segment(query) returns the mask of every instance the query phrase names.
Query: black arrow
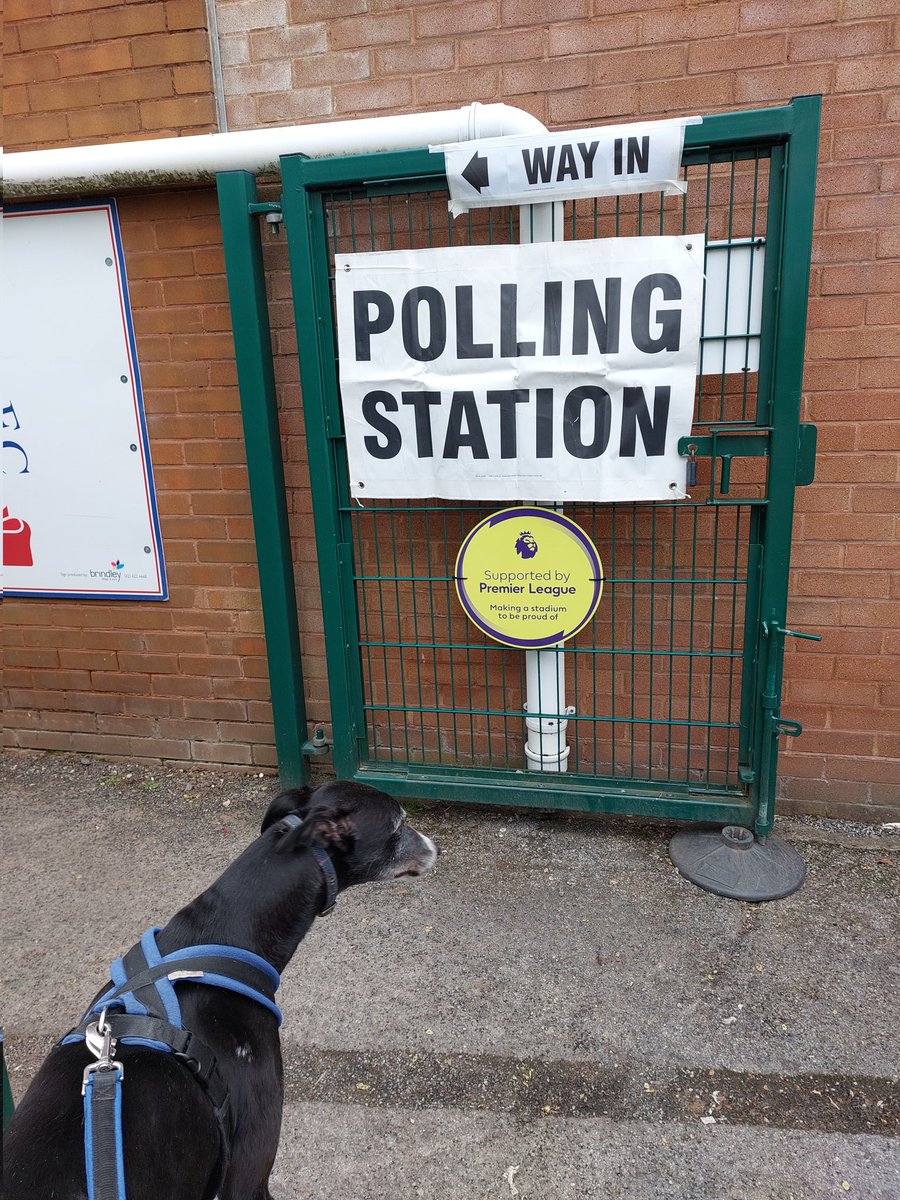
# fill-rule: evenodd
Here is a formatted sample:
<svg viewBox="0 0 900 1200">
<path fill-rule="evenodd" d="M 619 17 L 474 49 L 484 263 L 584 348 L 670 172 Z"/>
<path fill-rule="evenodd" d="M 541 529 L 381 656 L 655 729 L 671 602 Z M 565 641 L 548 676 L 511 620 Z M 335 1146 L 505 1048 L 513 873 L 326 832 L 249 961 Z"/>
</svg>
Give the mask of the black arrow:
<svg viewBox="0 0 900 1200">
<path fill-rule="evenodd" d="M 489 186 L 488 165 L 488 159 L 482 156 L 476 151 L 469 163 L 462 172 L 462 176 L 474 189 L 480 193 L 484 187 Z"/>
</svg>

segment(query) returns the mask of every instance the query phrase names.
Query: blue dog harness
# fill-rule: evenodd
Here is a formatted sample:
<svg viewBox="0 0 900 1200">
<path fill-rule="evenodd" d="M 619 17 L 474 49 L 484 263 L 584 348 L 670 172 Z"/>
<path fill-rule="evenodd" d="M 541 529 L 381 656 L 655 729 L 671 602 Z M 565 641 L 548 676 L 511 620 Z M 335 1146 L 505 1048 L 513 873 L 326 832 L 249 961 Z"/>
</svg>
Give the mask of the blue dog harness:
<svg viewBox="0 0 900 1200">
<path fill-rule="evenodd" d="M 283 1018 L 274 998 L 281 976 L 266 960 L 244 949 L 218 945 L 189 946 L 162 956 L 155 941 L 160 929 L 153 928 L 111 967 L 111 984 L 88 1009 L 77 1027 L 61 1040 L 61 1046 L 84 1041 L 96 1060 L 85 1069 L 83 1079 L 86 1175 L 88 1200 L 125 1200 L 124 1165 L 121 1115 L 123 1064 L 114 1057 L 118 1045 L 135 1046 L 173 1054 L 189 1070 L 206 1093 L 212 1105 L 220 1136 L 219 1172 L 208 1196 L 214 1196 L 227 1170 L 233 1131 L 228 1091 L 218 1069 L 214 1054 L 197 1036 L 184 1028 L 176 987 L 179 982 L 214 986 L 248 997 L 272 1012 L 280 1025 Z"/>
<path fill-rule="evenodd" d="M 212 1051 L 194 1034 L 184 1028 L 176 988 L 181 982 L 219 987 L 251 999 L 271 1011 L 281 1026 L 282 1014 L 273 996 L 280 985 L 280 974 L 263 958 L 245 949 L 219 945 L 193 945 L 162 956 L 156 941 L 160 928 L 151 928 L 126 954 L 112 963 L 109 986 L 91 1005 L 77 1026 L 58 1043 L 68 1045 L 84 1041 L 96 1060 L 87 1066 L 83 1074 L 85 1164 L 88 1200 L 126 1200 L 122 1127 L 122 1101 L 123 1063 L 114 1057 L 119 1045 L 140 1047 L 173 1054 L 192 1074 L 210 1099 L 219 1132 L 220 1150 L 217 1173 L 207 1191 L 205 1200 L 215 1197 L 227 1172 L 234 1130 L 229 1095 Z M 333 864 L 325 851 L 313 846 L 312 850 L 325 882 L 326 894 L 320 915 L 332 912 L 337 894 L 337 879 Z M 291 813 L 277 826 L 286 832 L 303 822 Z"/>
</svg>

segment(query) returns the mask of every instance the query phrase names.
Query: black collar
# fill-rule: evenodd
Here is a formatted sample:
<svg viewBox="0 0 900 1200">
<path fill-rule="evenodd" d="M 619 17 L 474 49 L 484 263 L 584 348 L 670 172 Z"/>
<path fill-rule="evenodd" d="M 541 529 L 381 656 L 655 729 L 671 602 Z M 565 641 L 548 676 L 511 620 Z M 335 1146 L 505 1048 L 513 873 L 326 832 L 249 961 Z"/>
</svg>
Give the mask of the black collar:
<svg viewBox="0 0 900 1200">
<path fill-rule="evenodd" d="M 331 913 L 335 906 L 338 892 L 338 885 L 336 873 L 333 862 L 327 852 L 319 846 L 313 846 L 309 848 L 320 869 L 325 883 L 326 891 L 325 901 L 318 915 L 323 916 Z M 303 819 L 296 814 L 289 814 L 284 817 L 276 828 L 287 830 L 303 825 Z"/>
</svg>

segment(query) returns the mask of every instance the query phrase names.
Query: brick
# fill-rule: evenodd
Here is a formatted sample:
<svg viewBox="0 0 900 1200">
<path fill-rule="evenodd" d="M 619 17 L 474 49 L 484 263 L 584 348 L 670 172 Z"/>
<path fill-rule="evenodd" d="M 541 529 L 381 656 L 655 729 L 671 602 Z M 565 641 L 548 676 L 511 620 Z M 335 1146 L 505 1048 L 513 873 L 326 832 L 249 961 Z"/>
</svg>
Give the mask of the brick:
<svg viewBox="0 0 900 1200">
<path fill-rule="evenodd" d="M 721 107 L 733 101 L 733 82 L 736 75 L 707 75 L 666 82 L 639 84 L 639 104 L 641 114 L 662 117 L 678 112 L 700 112 Z"/>
<path fill-rule="evenodd" d="M 452 51 L 455 45 L 459 60 L 459 65 L 464 67 L 530 61 L 544 58 L 548 47 L 548 31 L 546 27 L 507 30 L 501 29 L 466 36 L 451 43 L 437 42 L 426 48 L 432 55 L 440 51 Z M 386 56 L 393 54 L 395 50 L 387 50 L 382 53 Z M 413 53 L 419 44 L 412 46 Z"/>
<path fill-rule="evenodd" d="M 34 83 L 58 78 L 59 74 L 56 54 L 48 53 L 32 53 L 22 56 L 6 57 L 4 64 L 4 80 L 7 85 L 14 85 L 24 83 Z"/>
<path fill-rule="evenodd" d="M 249 33 L 249 57 L 255 63 L 270 60 L 288 61 L 307 56 L 325 54 L 328 50 L 328 26 L 324 23 L 313 25 L 289 26 L 285 28 L 277 28 Z"/>
<path fill-rule="evenodd" d="M 862 388 L 900 388 L 900 359 L 880 359 L 875 361 L 864 360 L 860 365 L 859 383 Z"/>
<path fill-rule="evenodd" d="M 877 123 L 867 127 L 838 130 L 832 136 L 832 155 L 834 159 L 859 160 L 882 160 L 896 155 L 896 145 L 895 128 L 888 124 Z"/>
<path fill-rule="evenodd" d="M 246 745 L 217 743 L 212 742 L 192 741 L 190 745 L 191 757 L 196 761 L 249 765 L 251 761 L 251 754 L 250 747 Z"/>
<path fill-rule="evenodd" d="M 879 457 L 863 456 L 855 452 L 853 454 L 825 456 L 817 466 L 817 478 L 819 483 L 892 482 L 896 477 L 896 465 L 889 456 Z M 857 436 L 857 444 L 861 441 L 865 426 L 860 426 Z M 871 426 L 877 430 L 881 423 Z"/>
<path fill-rule="evenodd" d="M 60 49 L 57 56 L 61 76 L 78 76 L 97 73 L 108 73 L 118 70 L 129 69 L 132 65 L 128 42 L 121 41 L 108 41 L 99 44 L 69 49 Z"/>
<path fill-rule="evenodd" d="M 860 59 L 837 63 L 834 84 L 835 89 L 840 92 L 871 91 L 878 89 L 896 88 L 900 83 L 900 57 L 895 53 L 882 56 L 868 55 Z"/>
<path fill-rule="evenodd" d="M 900 220 L 900 197 L 889 195 L 870 195 L 855 197 L 844 197 L 832 199 L 828 202 L 828 223 L 830 229 L 864 228 L 883 228 Z"/>
<path fill-rule="evenodd" d="M 745 34 L 693 42 L 689 47 L 687 68 L 690 73 L 718 72 L 733 69 L 737 70 L 783 63 L 786 56 L 786 38 L 782 33 L 757 35 Z"/>
<path fill-rule="evenodd" d="M 865 325 L 895 325 L 897 321 L 897 305 L 896 298 L 891 296 L 876 296 L 865 299 Z"/>
<path fill-rule="evenodd" d="M 355 79 L 368 79 L 371 73 L 368 53 L 364 50 L 348 50 L 339 54 L 309 54 L 294 63 L 292 69 L 293 87 L 298 88 L 309 88 L 315 84 L 347 83 Z M 420 63 L 415 70 L 424 71 L 429 69 Z M 420 54 L 421 59 L 427 58 L 427 54 Z"/>
<path fill-rule="evenodd" d="M 831 89 L 832 69 L 830 64 L 779 66 L 739 72 L 735 75 L 734 98 L 740 102 L 764 104 L 777 100 L 788 100 L 795 96 L 827 91 Z"/>
<path fill-rule="evenodd" d="M 214 99 L 210 94 L 202 96 L 189 96 L 146 102 L 141 108 L 141 124 L 144 129 L 153 130 L 174 130 L 215 125 L 215 112 Z"/>
<path fill-rule="evenodd" d="M 741 4 L 720 0 L 715 4 L 672 11 L 647 12 L 643 17 L 641 39 L 646 44 L 665 42 L 695 42 L 702 39 L 720 38 L 724 35 L 738 32 Z"/>
<path fill-rule="evenodd" d="M 495 67 L 482 67 L 460 72 L 447 72 L 425 76 L 416 80 L 416 101 L 419 106 L 449 106 L 466 103 L 471 94 L 488 94 L 496 92 L 499 85 L 500 69 Z"/>
<path fill-rule="evenodd" d="M 210 699 L 201 701 L 185 700 L 185 715 L 189 720 L 197 719 L 244 721 L 248 715 L 248 707 L 243 701 L 231 699 Z"/>
<path fill-rule="evenodd" d="M 848 95 L 828 95 L 823 97 L 822 108 L 822 130 L 840 130 L 850 128 L 860 128 L 877 124 L 882 120 L 882 100 L 880 95 L 868 94 L 852 94 Z"/>
<path fill-rule="evenodd" d="M 62 649 L 59 653 L 59 661 L 61 666 L 68 669 L 74 669 L 115 671 L 119 665 L 115 650 L 84 649 L 78 650 Z"/>
<path fill-rule="evenodd" d="M 548 53 L 552 56 L 566 56 L 586 54 L 617 48 L 633 47 L 639 43 L 639 17 L 629 15 L 589 21 L 551 24 L 548 31 L 549 37 Z"/>
<path fill-rule="evenodd" d="M 137 103 L 104 106 L 100 108 L 80 111 L 69 111 L 67 119 L 70 138 L 78 140 L 94 140 L 107 137 L 124 137 L 137 131 L 140 127 L 140 113 Z"/>
<path fill-rule="evenodd" d="M 206 63 L 195 63 L 197 64 L 177 65 L 172 71 L 172 83 L 177 94 L 182 95 L 211 92 L 213 87 L 211 70 L 211 66 Z"/>
<path fill-rule="evenodd" d="M 893 523 L 887 516 L 875 514 L 851 514 L 833 514 L 829 519 L 829 531 L 832 538 L 839 541 L 852 542 L 863 542 L 880 541 L 887 544 L 893 540 Z M 815 530 L 821 518 L 803 516 L 800 521 L 804 534 Z M 850 562 L 848 545 L 846 562 Z"/>
<path fill-rule="evenodd" d="M 855 24 L 844 24 L 793 31 L 788 36 L 788 61 L 827 60 L 870 56 L 888 48 L 890 27 L 887 21 Z"/>
<path fill-rule="evenodd" d="M 283 27 L 287 22 L 287 9 L 285 0 L 229 0 L 228 4 L 220 5 L 217 11 L 217 24 L 220 32 L 224 34 L 269 27 Z"/>
<path fill-rule="evenodd" d="M 138 35 L 161 32 L 166 29 L 166 16 L 164 6 L 159 3 L 144 3 L 140 4 L 118 5 L 113 9 L 93 14 L 91 18 L 92 37 L 97 41 L 108 39 L 120 39 L 122 43 L 127 45 L 127 40 Z"/>
<path fill-rule="evenodd" d="M 863 451 L 870 450 L 877 450 L 892 451 L 895 455 L 900 449 L 900 421 L 884 421 L 861 426 L 858 439 L 858 448 Z"/>
<path fill-rule="evenodd" d="M 889 628 L 892 621 L 896 619 L 897 605 L 896 600 L 882 600 L 870 599 L 856 601 L 848 600 L 841 602 L 841 620 L 844 624 L 865 627 L 872 627 Z"/>
<path fill-rule="evenodd" d="M 875 292 L 888 292 L 895 293 L 900 290 L 900 263 L 879 263 L 875 264 L 836 265 L 823 268 L 821 280 L 821 291 L 823 295 L 836 294 L 859 294 L 866 295 Z"/>
<path fill-rule="evenodd" d="M 856 485 L 851 492 L 851 506 L 854 511 L 884 513 L 896 513 L 899 507 L 900 493 L 896 484 L 882 487 Z"/>
<path fill-rule="evenodd" d="M 740 29 L 783 28 L 792 24 L 804 27 L 836 20 L 840 17 L 840 0 L 806 0 L 802 7 L 792 10 L 786 7 L 781 0 L 751 0 L 741 5 L 740 22 Z"/>
<path fill-rule="evenodd" d="M 836 230 L 832 232 L 820 232 L 815 236 L 813 248 L 813 263 L 834 262 L 855 262 L 866 261 L 874 257 L 876 240 L 874 231 L 868 230 L 851 234 Z M 826 357 L 836 357 L 832 354 Z"/>
<path fill-rule="evenodd" d="M 4 122 L 6 149 L 11 150 L 24 150 L 50 147 L 59 145 L 68 139 L 68 127 L 65 114 L 36 115 L 32 114 L 19 118 L 7 118 Z"/>
<path fill-rule="evenodd" d="M 189 62 L 208 61 L 210 52 L 208 39 L 204 31 L 158 34 L 135 38 L 131 43 L 132 56 L 135 67 L 170 65 Z"/>
<path fill-rule="evenodd" d="M 4 115 L 17 115 L 29 112 L 28 90 L 24 84 L 12 86 L 5 86 L 3 92 L 3 109 Z"/>
<path fill-rule="evenodd" d="M 330 87 L 293 87 L 289 92 L 260 96 L 257 105 L 259 120 L 263 123 L 304 123 L 318 117 L 326 117 L 332 115 L 334 108 L 332 92 Z"/>
<path fill-rule="evenodd" d="M 402 108 L 409 108 L 413 101 L 412 82 L 407 79 L 394 79 L 387 81 L 376 81 L 354 84 L 336 85 L 333 89 L 335 112 L 346 114 Z"/>
<path fill-rule="evenodd" d="M 291 87 L 291 63 L 287 61 L 273 61 L 261 63 L 252 62 L 244 66 L 226 67 L 223 72 L 226 87 L 229 95 L 241 95 L 285 91 Z"/>
<path fill-rule="evenodd" d="M 542 62 L 514 64 L 504 68 L 502 73 L 504 90 L 509 94 L 544 91 L 560 91 L 568 88 L 585 87 L 593 81 L 594 65 L 589 56 L 575 58 L 553 59 Z M 468 72 L 466 76 L 471 77 L 475 72 Z"/>
<path fill-rule="evenodd" d="M 4 8 L 5 21 L 9 24 L 25 20 L 50 16 L 52 9 L 51 0 L 6 0 Z"/>
<path fill-rule="evenodd" d="M 369 14 L 362 18 L 353 16 L 339 19 L 329 22 L 328 33 L 331 48 L 335 50 L 356 49 L 367 49 L 376 45 L 381 45 L 408 42 L 412 35 L 412 15 L 407 12 L 394 12 L 384 15 L 373 15 Z"/>
<path fill-rule="evenodd" d="M 17 29 L 22 51 L 30 51 L 54 46 L 71 47 L 91 41 L 90 17 L 82 14 L 55 15 L 50 21 L 23 22 Z M 11 53 L 8 45 L 5 53 Z"/>
<path fill-rule="evenodd" d="M 103 103 L 115 103 L 123 101 L 162 97 L 172 94 L 172 73 L 167 68 L 144 68 L 144 69 L 101 78 L 97 81 L 100 89 L 100 98 Z"/>
<path fill-rule="evenodd" d="M 801 571 L 795 576 L 794 583 L 796 594 L 820 597 L 839 598 L 843 597 L 856 598 L 885 598 L 888 593 L 888 575 L 884 572 L 841 571 L 837 572 L 819 571 Z"/>
<path fill-rule="evenodd" d="M 55 12 L 72 12 L 121 6 L 121 0 L 53 0 L 53 8 Z"/>
<path fill-rule="evenodd" d="M 290 24 L 300 25 L 320 21 L 328 21 L 354 14 L 364 14 L 376 7 L 367 0 L 288 0 L 288 15 Z"/>
<path fill-rule="evenodd" d="M 166 0 L 165 9 L 166 27 L 171 31 L 178 31 L 192 29 L 207 30 L 207 14 L 204 0 Z"/>
<path fill-rule="evenodd" d="M 854 163 L 840 162 L 820 164 L 817 175 L 817 194 L 822 197 L 841 195 L 858 195 L 878 191 L 879 163 Z"/>
<path fill-rule="evenodd" d="M 102 715 L 97 718 L 97 727 L 102 734 L 125 735 L 139 739 L 153 738 L 156 732 L 153 719 L 134 715 Z"/>
<path fill-rule="evenodd" d="M 519 25 L 533 26 L 535 22 L 535 7 L 531 0 L 501 0 L 500 18 L 499 25 L 504 28 Z M 552 15 L 553 22 L 561 22 L 586 18 L 592 16 L 592 7 L 591 0 L 556 0 L 553 6 Z"/>
</svg>

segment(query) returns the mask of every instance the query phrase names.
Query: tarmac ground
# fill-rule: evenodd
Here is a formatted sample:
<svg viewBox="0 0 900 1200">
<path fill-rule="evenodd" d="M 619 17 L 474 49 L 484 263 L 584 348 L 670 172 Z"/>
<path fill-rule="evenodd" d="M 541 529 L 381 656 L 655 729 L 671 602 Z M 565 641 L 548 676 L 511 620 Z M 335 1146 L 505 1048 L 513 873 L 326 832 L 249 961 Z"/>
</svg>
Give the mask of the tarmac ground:
<svg viewBox="0 0 900 1200">
<path fill-rule="evenodd" d="M 350 889 L 327 920 L 318 920 L 283 976 L 286 1100 L 282 1141 L 271 1185 L 274 1200 L 378 1200 L 403 1196 L 445 1200 L 824 1200 L 831 1197 L 894 1200 L 900 1195 L 898 1036 L 899 831 L 827 821 L 780 821 L 777 828 L 804 856 L 809 874 L 801 890 L 783 900 L 757 905 L 719 898 L 683 880 L 666 855 L 671 826 L 516 811 L 405 804 L 412 824 L 435 840 L 442 854 L 431 875 Z M 6 752 L 0 760 L 2 1022 L 13 1093 L 18 1100 L 52 1043 L 76 1021 L 120 952 L 204 889 L 254 836 L 277 783 L 274 777 L 127 764 L 71 755 Z"/>
</svg>

